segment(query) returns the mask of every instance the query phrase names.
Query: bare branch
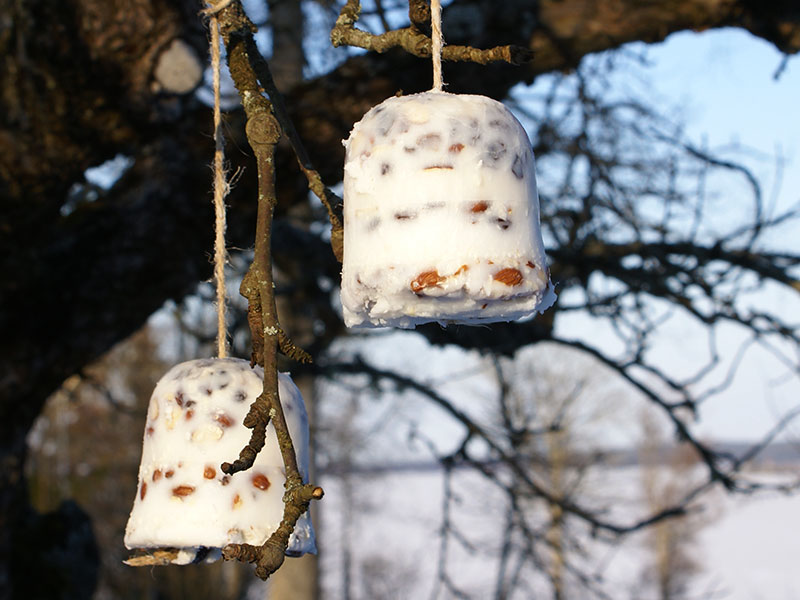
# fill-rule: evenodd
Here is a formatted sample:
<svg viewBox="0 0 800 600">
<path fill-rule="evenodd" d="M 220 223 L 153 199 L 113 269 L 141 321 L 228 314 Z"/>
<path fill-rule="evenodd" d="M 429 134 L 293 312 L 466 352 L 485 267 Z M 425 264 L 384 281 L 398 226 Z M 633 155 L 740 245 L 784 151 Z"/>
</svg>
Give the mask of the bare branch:
<svg viewBox="0 0 800 600">
<path fill-rule="evenodd" d="M 283 521 L 262 546 L 256 547 L 246 544 L 230 544 L 223 549 L 224 558 L 256 563 L 256 575 L 265 580 L 282 565 L 290 536 L 300 516 L 307 510 L 310 500 L 322 498 L 322 489 L 303 483 L 279 395 L 277 357 L 280 346 L 292 355 L 304 359 L 310 358 L 291 343 L 279 326 L 274 290 L 271 247 L 272 219 L 276 204 L 274 154 L 280 135 L 280 126 L 273 114 L 273 106 L 262 95 L 256 74 L 250 62 L 254 46 L 251 34 L 253 27 L 237 0 L 222 9 L 219 18 L 221 32 L 226 46 L 229 68 L 247 116 L 246 134 L 257 162 L 258 188 L 256 230 L 253 262 L 243 279 L 240 290 L 249 303 L 248 314 L 253 343 L 251 363 L 261 365 L 264 370 L 264 390 L 252 405 L 244 421 L 245 426 L 253 429 L 250 441 L 234 463 L 222 463 L 221 468 L 224 473 L 231 474 L 250 468 L 264 444 L 266 427 L 271 422 L 274 428 L 286 472 Z M 267 77 L 268 71 L 260 75 Z"/>
<path fill-rule="evenodd" d="M 432 44 L 430 37 L 420 32 L 416 25 L 375 35 L 356 28 L 355 24 L 358 20 L 361 8 L 359 0 L 347 0 L 331 33 L 331 41 L 334 47 L 345 45 L 358 47 L 383 54 L 393 48 L 401 48 L 417 57 L 427 58 L 431 56 Z M 483 50 L 466 46 L 453 45 L 444 47 L 442 53 L 443 60 L 472 62 L 485 65 L 491 62 L 504 62 L 516 65 L 528 63 L 533 59 L 533 52 L 525 47 L 509 45 Z M 425 13 L 419 6 L 419 2 L 411 2 L 412 23 L 421 23 Z"/>
</svg>

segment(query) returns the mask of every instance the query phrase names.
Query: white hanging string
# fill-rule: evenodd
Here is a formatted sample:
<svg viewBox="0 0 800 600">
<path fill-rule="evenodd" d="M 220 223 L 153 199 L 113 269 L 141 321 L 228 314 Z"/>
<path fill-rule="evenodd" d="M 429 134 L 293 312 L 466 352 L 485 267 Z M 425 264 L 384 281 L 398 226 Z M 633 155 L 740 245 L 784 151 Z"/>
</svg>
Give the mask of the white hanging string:
<svg viewBox="0 0 800 600">
<path fill-rule="evenodd" d="M 442 57 L 443 37 L 441 27 L 441 5 L 440 0 L 431 0 L 432 57 L 433 63 L 433 91 L 442 91 L 443 86 L 442 69 L 441 61 Z"/>
<path fill-rule="evenodd" d="M 221 125 L 220 92 L 220 66 L 221 60 L 219 27 L 216 15 L 221 9 L 230 4 L 230 0 L 220 2 L 213 2 L 209 11 L 211 35 L 210 47 L 213 81 L 214 105 L 213 113 L 215 146 L 214 165 L 214 181 L 213 185 L 215 216 L 214 271 L 216 287 L 217 335 L 217 354 L 219 358 L 227 358 L 226 298 L 225 267 L 227 260 L 225 237 L 226 229 L 226 220 L 225 197 L 228 191 L 224 162 L 224 137 Z"/>
</svg>

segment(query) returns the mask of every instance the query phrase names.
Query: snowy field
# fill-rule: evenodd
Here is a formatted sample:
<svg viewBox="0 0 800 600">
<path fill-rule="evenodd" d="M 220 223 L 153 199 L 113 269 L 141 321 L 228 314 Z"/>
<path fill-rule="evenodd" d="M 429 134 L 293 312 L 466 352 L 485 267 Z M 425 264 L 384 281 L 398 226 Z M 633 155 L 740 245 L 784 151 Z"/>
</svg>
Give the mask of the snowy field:
<svg viewBox="0 0 800 600">
<path fill-rule="evenodd" d="M 463 469 L 452 473 L 451 523 L 464 538 L 461 542 L 451 536 L 444 559 L 440 534 L 443 524 L 444 477 L 440 470 L 399 471 L 321 478 L 326 491 L 317 525 L 320 539 L 323 598 L 331 599 L 484 598 L 495 598 L 497 571 L 506 513 L 501 493 L 478 474 Z M 747 497 L 731 497 L 716 489 L 702 498 L 702 522 L 687 550 L 699 567 L 682 599 L 785 600 L 800 598 L 800 571 L 797 567 L 800 551 L 800 498 L 773 493 Z M 586 557 L 577 560 L 613 599 L 657 599 L 644 568 L 651 553 L 648 534 L 638 533 L 619 543 L 592 542 L 584 535 Z M 636 467 L 623 467 L 604 474 L 602 483 L 592 482 L 593 499 L 600 501 L 616 497 L 613 513 L 621 521 L 632 520 L 642 513 L 641 500 L 641 471 Z M 546 580 L 529 567 L 508 598 L 553 598 Z M 566 598 L 592 597 L 588 590 L 575 588 Z M 454 587 L 448 589 L 437 580 L 443 571 Z"/>
<path fill-rule="evenodd" d="M 790 497 L 780 494 L 769 494 L 762 497 L 729 499 L 723 501 L 723 513 L 720 520 L 701 533 L 701 547 L 705 564 L 703 577 L 706 589 L 713 586 L 717 593 L 714 597 L 734 600 L 794 600 L 800 597 L 800 535 L 800 497 Z"/>
</svg>

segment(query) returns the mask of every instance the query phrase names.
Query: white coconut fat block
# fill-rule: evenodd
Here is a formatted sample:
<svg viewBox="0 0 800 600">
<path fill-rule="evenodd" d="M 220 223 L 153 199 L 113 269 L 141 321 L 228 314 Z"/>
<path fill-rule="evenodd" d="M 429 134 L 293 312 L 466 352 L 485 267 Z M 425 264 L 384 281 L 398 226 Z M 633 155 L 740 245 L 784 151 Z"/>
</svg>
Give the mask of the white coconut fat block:
<svg viewBox="0 0 800 600">
<path fill-rule="evenodd" d="M 233 461 L 249 440 L 252 431 L 241 424 L 252 402 L 263 390 L 263 369 L 253 368 L 245 360 L 225 358 L 188 361 L 173 367 L 158 383 L 151 397 L 147 415 L 137 493 L 126 529 L 124 542 L 128 549 L 175 549 L 168 562 L 179 564 L 220 558 L 221 548 L 230 543 L 263 544 L 278 527 L 283 516 L 284 468 L 273 425 L 268 425 L 265 445 L 251 469 L 229 476 L 220 471 L 220 463 Z M 286 373 L 279 375 L 279 394 L 297 455 L 299 469 L 306 482 L 308 472 L 308 419 L 300 392 Z M 314 532 L 307 512 L 299 520 L 291 537 L 287 553 L 293 555 L 316 551 Z"/>
<path fill-rule="evenodd" d="M 353 129 L 346 143 L 344 178 L 344 250 L 341 293 L 345 324 L 351 327 L 392 326 L 410 328 L 425 322 L 476 324 L 497 321 L 509 321 L 544 311 L 555 301 L 539 225 L 539 209 L 532 150 L 525 130 L 505 106 L 489 97 L 432 92 L 391 98 L 371 109 Z"/>
</svg>

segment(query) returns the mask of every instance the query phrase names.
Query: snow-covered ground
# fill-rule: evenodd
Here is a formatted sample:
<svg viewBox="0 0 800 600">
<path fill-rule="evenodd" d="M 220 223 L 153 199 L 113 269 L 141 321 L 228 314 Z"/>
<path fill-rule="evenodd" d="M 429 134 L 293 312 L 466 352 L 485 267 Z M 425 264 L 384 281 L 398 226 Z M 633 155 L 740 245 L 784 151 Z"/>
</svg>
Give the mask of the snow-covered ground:
<svg viewBox="0 0 800 600">
<path fill-rule="evenodd" d="M 444 521 L 445 478 L 439 469 L 420 469 L 321 477 L 326 494 L 318 521 L 323 598 L 332 599 L 456 598 L 460 590 L 467 598 L 495 598 L 501 547 L 507 512 L 502 493 L 484 477 L 467 469 L 453 471 L 450 519 L 464 541 L 451 537 L 443 560 L 440 532 Z M 700 569 L 691 579 L 686 598 L 743 600 L 800 598 L 800 569 L 796 569 L 800 555 L 800 497 L 769 493 L 752 496 L 731 496 L 715 490 L 702 499 L 703 510 L 688 550 Z M 606 543 L 581 537 L 586 556 L 577 559 L 590 576 L 600 578 L 609 598 L 646 600 L 657 597 L 645 570 L 651 555 L 648 533 L 636 533 L 620 543 Z M 631 466 L 612 469 L 586 488 L 593 499 L 617 497 L 611 515 L 623 522 L 632 521 L 643 511 L 640 468 Z M 532 566 L 522 571 L 521 579 L 509 598 L 552 598 L 546 579 Z M 575 587 L 568 598 L 592 597 L 585 588 Z M 438 581 L 442 567 L 453 587 L 449 588 Z"/>
<path fill-rule="evenodd" d="M 723 513 L 720 519 L 701 532 L 700 545 L 705 566 L 702 579 L 704 584 L 717 590 L 715 597 L 733 600 L 794 600 L 800 597 L 800 534 L 800 497 L 774 493 L 748 498 L 726 498 L 722 500 Z"/>
</svg>

